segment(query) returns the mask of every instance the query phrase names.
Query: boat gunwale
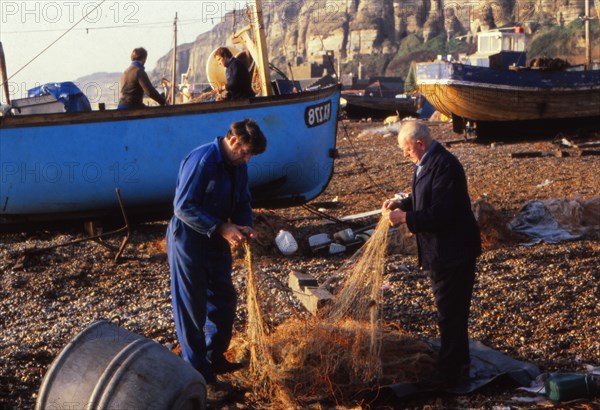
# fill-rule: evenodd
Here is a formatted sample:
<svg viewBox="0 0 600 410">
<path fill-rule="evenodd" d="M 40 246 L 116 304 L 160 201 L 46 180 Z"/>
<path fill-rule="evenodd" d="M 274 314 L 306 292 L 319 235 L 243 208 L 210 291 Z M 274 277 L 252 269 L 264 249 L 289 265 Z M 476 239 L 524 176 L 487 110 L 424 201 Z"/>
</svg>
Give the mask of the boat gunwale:
<svg viewBox="0 0 600 410">
<path fill-rule="evenodd" d="M 575 85 L 571 87 L 545 87 L 523 86 L 516 86 L 501 84 L 497 84 L 489 82 L 477 82 L 464 80 L 446 79 L 428 79 L 424 80 L 420 80 L 417 88 L 420 86 L 434 86 L 438 85 L 449 86 L 462 86 L 468 88 L 477 88 L 498 89 L 510 91 L 519 91 L 539 93 L 540 92 L 587 92 L 600 91 L 600 84 L 580 86 Z"/>
<path fill-rule="evenodd" d="M 594 90 L 599 86 L 600 70 L 562 70 L 550 71 L 524 67 L 518 70 L 504 69 L 498 69 L 487 67 L 477 66 L 456 62 L 439 61 L 441 62 L 422 62 L 416 63 L 416 85 L 423 84 L 429 85 L 438 83 L 457 82 L 464 82 L 472 84 L 484 84 L 492 86 L 513 88 L 510 84 L 515 82 L 515 78 L 507 78 L 506 74 L 524 77 L 520 80 L 539 81 L 539 84 L 523 85 L 518 88 L 534 90 L 534 89 L 545 90 L 558 88 L 568 80 L 570 85 L 562 88 L 576 89 L 585 88 Z M 432 66 L 444 67 L 440 72 L 440 76 L 431 75 L 422 73 Z M 470 76 L 478 76 L 475 78 L 467 78 Z"/>
<path fill-rule="evenodd" d="M 110 110 L 70 113 L 58 113 L 36 114 L 17 116 L 0 116 L 0 129 L 22 128 L 31 127 L 80 124 L 149 119 L 150 118 L 158 118 L 188 115 L 198 115 L 235 110 L 239 111 L 240 107 L 251 109 L 275 106 L 291 102 L 300 103 L 312 101 L 330 96 L 342 89 L 340 84 L 313 91 L 306 91 L 298 93 L 264 97 L 256 97 L 242 100 L 215 102 L 203 102 L 173 105 L 158 107 L 149 107 L 131 110 Z"/>
</svg>

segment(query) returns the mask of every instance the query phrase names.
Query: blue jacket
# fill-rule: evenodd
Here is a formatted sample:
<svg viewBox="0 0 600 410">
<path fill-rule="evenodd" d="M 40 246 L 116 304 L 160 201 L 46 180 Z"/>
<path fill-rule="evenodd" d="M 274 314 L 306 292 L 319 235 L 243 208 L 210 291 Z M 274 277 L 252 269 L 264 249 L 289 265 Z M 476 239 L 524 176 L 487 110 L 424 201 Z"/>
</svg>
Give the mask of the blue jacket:
<svg viewBox="0 0 600 410">
<path fill-rule="evenodd" d="M 471 261 L 481 254 L 481 242 L 479 228 L 472 211 L 464 170 L 458 159 L 437 142 L 431 147 L 419 176 L 413 175 L 412 194 L 400 202 L 400 209 L 407 211 L 406 220 L 408 229 L 417 235 L 419 262 L 424 269 L 436 271 Z"/>
<path fill-rule="evenodd" d="M 248 183 L 247 165 L 243 164 L 228 170 L 226 163 L 219 146 L 219 141 L 223 138 L 217 138 L 212 142 L 201 146 L 195 149 L 182 161 L 179 172 L 174 202 L 174 216 L 198 233 L 210 238 L 219 224 L 229 221 L 233 223 L 245 226 L 252 226 L 251 198 Z"/>
</svg>

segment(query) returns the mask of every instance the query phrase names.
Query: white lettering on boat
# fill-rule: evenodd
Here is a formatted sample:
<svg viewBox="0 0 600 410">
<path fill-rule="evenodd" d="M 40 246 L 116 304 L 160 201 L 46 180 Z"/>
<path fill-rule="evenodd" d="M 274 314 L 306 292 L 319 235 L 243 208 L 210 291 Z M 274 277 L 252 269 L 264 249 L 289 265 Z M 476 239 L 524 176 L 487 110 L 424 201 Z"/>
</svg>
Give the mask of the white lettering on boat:
<svg viewBox="0 0 600 410">
<path fill-rule="evenodd" d="M 316 105 L 310 106 L 305 109 L 305 121 L 306 125 L 310 128 L 323 124 L 327 122 L 331 119 L 331 101 L 329 100 L 327 101 Z"/>
</svg>

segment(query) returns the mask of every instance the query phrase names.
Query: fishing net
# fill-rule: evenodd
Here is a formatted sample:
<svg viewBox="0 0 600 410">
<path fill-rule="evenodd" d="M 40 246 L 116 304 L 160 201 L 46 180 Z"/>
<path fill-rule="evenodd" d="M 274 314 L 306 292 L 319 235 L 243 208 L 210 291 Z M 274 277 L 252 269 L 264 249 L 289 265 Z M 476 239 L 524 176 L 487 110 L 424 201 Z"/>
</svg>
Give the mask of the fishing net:
<svg viewBox="0 0 600 410">
<path fill-rule="evenodd" d="M 212 102 L 213 102 L 217 100 L 218 94 L 217 90 L 211 90 L 206 92 L 205 92 L 189 100 L 187 103 Z"/>
<path fill-rule="evenodd" d="M 298 408 L 297 404 L 284 384 L 279 383 L 280 376 L 269 345 L 265 322 L 260 303 L 258 301 L 258 293 L 256 285 L 251 249 L 249 242 L 244 242 L 245 260 L 248 268 L 247 289 L 247 308 L 248 312 L 247 325 L 247 337 L 249 342 L 250 356 L 250 374 L 255 381 L 254 386 L 255 392 L 264 397 L 274 398 L 286 408 Z"/>
<path fill-rule="evenodd" d="M 326 323 L 339 324 L 346 320 L 350 320 L 361 323 L 368 322 L 369 335 L 368 340 L 364 340 L 364 335 L 357 334 L 355 339 L 356 345 L 353 350 L 359 352 L 368 345 L 366 363 L 357 363 L 353 373 L 363 380 L 370 380 L 381 375 L 381 364 L 380 359 L 382 323 L 381 318 L 383 297 L 382 296 L 382 286 L 386 252 L 388 243 L 388 237 L 389 223 L 387 217 L 381 217 L 371 237 L 358 253 L 351 257 L 339 270 L 347 276 L 341 288 L 335 295 L 333 303 L 323 318 Z"/>
<path fill-rule="evenodd" d="M 295 318 L 289 319 L 269 333 L 266 328 L 254 276 L 250 247 L 246 245 L 246 262 L 248 266 L 247 296 L 248 312 L 247 337 L 250 343 L 250 371 L 255 392 L 269 400 L 269 408 L 300 408 L 311 402 L 329 400 L 338 403 L 350 399 L 359 401 L 370 392 L 376 392 L 379 386 L 401 381 L 415 381 L 432 370 L 434 362 L 430 346 L 411 337 L 401 331 L 383 323 L 382 314 L 383 297 L 382 289 L 386 252 L 388 244 L 389 223 L 387 217 L 382 217 L 370 238 L 360 250 L 341 266 L 337 274 L 343 278 L 332 303 L 318 315 L 307 319 Z"/>
</svg>

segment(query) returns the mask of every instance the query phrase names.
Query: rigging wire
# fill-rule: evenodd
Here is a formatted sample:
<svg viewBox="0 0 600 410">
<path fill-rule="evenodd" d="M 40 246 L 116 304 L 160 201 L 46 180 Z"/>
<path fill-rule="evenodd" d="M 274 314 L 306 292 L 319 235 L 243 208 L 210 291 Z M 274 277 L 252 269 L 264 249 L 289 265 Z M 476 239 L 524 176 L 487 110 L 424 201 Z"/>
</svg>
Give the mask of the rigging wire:
<svg viewBox="0 0 600 410">
<path fill-rule="evenodd" d="M 346 126 L 342 120 L 342 127 L 344 131 L 346 137 L 354 154 L 354 156 L 363 172 L 371 182 L 373 186 L 381 195 L 380 199 L 373 193 L 370 194 L 374 197 L 373 198 L 381 203 L 381 198 L 385 199 L 389 198 L 385 191 L 381 186 L 381 185 L 376 182 L 371 175 L 368 169 L 360 158 L 357 150 L 355 146 L 350 137 L 348 130 Z"/>
<path fill-rule="evenodd" d="M 381 193 L 383 198 L 387 198 L 386 194 L 382 187 L 373 179 L 369 171 L 359 157 L 358 152 L 355 147 L 351 139 L 346 126 L 342 121 L 342 127 L 353 152 L 355 157 L 363 171 L 371 182 L 376 190 L 377 190 Z M 324 44 L 323 38 L 320 32 L 318 34 L 321 43 L 322 49 L 326 54 L 332 68 L 333 74 L 337 78 L 339 84 L 340 79 L 331 56 L 327 54 Z"/>
<path fill-rule="evenodd" d="M 75 28 L 70 29 L 76 32 L 85 31 L 87 32 L 95 30 L 122 29 L 142 29 L 168 27 L 172 27 L 172 21 L 162 21 L 156 22 L 141 23 L 106 26 L 95 27 Z M 38 29 L 36 30 L 3 31 L 2 34 L 19 34 L 42 33 L 59 32 L 63 29 Z M 188 20 L 179 20 L 179 25 L 187 25 L 196 24 L 199 22 L 206 22 L 206 19 L 192 19 Z M 83 17 L 85 19 L 87 15 Z M 90 13 L 94 11 L 93 9 Z"/>
<path fill-rule="evenodd" d="M 20 68 L 14 73 L 9 77 L 7 78 L 7 82 L 19 73 L 28 66 L 45 52 L 70 32 L 88 16 L 93 12 L 94 12 L 106 2 L 106 0 L 102 0 L 101 2 L 72 26 L 55 40 L 41 51 L 28 62 Z M 1 85 L 5 83 L 0 84 Z"/>
<path fill-rule="evenodd" d="M 342 127 L 356 159 L 359 165 L 373 185 L 374 188 L 379 191 L 383 199 L 387 198 L 386 194 L 382 187 L 373 179 L 369 171 L 359 157 L 358 152 L 355 147 L 351 139 L 346 126 L 342 121 Z M 323 38 L 320 32 L 317 32 L 321 43 L 322 49 L 326 54 L 332 68 L 333 74 L 338 80 L 338 83 L 340 83 L 340 78 L 337 72 L 333 61 L 331 55 L 327 54 L 324 43 Z M 374 196 L 376 195 L 371 194 L 375 199 L 380 200 Z"/>
<path fill-rule="evenodd" d="M 333 60 L 325 48 L 323 38 L 320 32 L 318 30 L 317 34 L 321 43 L 322 49 L 327 57 L 332 69 L 333 75 L 334 77 L 338 79 L 338 83 L 342 82 L 336 70 Z M 340 56 L 337 57 L 340 58 Z"/>
<path fill-rule="evenodd" d="M 303 204 L 302 207 L 310 213 L 317 216 L 331 221 L 340 224 L 346 225 L 354 228 L 362 226 L 352 221 L 345 221 L 335 217 L 325 212 L 320 210 L 309 204 Z"/>
<path fill-rule="evenodd" d="M 535 11 L 535 7 L 532 7 L 526 15 L 521 18 L 521 21 L 517 21 L 516 22 L 515 26 L 518 27 L 522 27 L 526 21 L 534 15 Z M 520 53 L 519 59 L 523 57 L 526 53 L 526 48 L 524 48 Z M 526 64 L 526 61 L 524 61 L 524 64 Z M 516 16 L 515 17 L 515 21 L 517 16 Z"/>
</svg>

